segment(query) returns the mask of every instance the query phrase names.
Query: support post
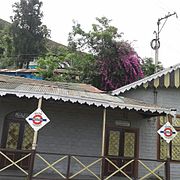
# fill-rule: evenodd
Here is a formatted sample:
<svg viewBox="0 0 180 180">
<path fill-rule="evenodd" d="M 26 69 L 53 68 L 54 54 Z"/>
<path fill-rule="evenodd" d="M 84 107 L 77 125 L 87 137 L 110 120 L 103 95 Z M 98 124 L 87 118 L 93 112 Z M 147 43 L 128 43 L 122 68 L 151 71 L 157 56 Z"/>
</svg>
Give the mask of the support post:
<svg viewBox="0 0 180 180">
<path fill-rule="evenodd" d="M 174 15 L 176 15 L 176 19 L 177 17 L 177 13 L 175 12 L 173 13 L 168 13 L 168 15 L 166 15 L 162 18 L 159 18 L 157 22 L 157 33 L 155 30 L 154 33 L 156 34 L 156 38 L 151 41 L 151 48 L 155 50 L 155 72 L 157 72 L 158 58 L 159 53 L 158 51 L 160 50 L 158 50 L 160 47 L 160 36 L 159 38 L 160 33 L 162 30 L 164 26 L 167 21 L 168 18 Z M 160 29 L 160 24 L 162 20 L 165 20 L 162 26 L 161 27 Z M 154 47 L 153 42 L 155 42 L 155 46 Z"/>
<path fill-rule="evenodd" d="M 170 180 L 170 145 L 171 144 L 167 143 L 167 154 L 166 167 L 165 166 L 166 170 L 166 180 Z M 167 120 L 169 123 L 169 119 L 167 115 Z"/>
<path fill-rule="evenodd" d="M 170 180 L 170 158 L 167 158 L 166 163 L 165 170 L 166 168 L 166 180 Z"/>
<path fill-rule="evenodd" d="M 71 157 L 72 156 L 68 155 L 68 159 L 67 170 L 66 179 L 69 179 L 70 175 L 70 171 L 71 161 Z"/>
<path fill-rule="evenodd" d="M 27 180 L 32 180 L 33 174 L 34 161 L 35 157 L 35 150 L 32 150 L 31 152 L 30 161 L 28 175 Z"/>
<path fill-rule="evenodd" d="M 31 157 L 29 167 L 29 171 L 27 179 L 30 180 L 32 180 L 33 173 L 34 163 L 36 150 L 37 144 L 37 140 L 38 132 L 36 131 L 34 131 L 34 133 L 32 147 Z M 42 104 L 42 97 L 41 97 L 38 102 L 38 108 L 41 108 Z"/>
<path fill-rule="evenodd" d="M 171 171 L 170 166 L 171 155 L 170 152 L 170 146 L 167 142 L 167 154 L 166 169 L 166 180 L 170 180 L 171 176 L 170 178 Z M 173 117 L 172 122 L 175 122 L 176 120 L 176 116 L 177 110 L 175 109 L 171 109 L 171 113 L 170 113 Z"/>
<path fill-rule="evenodd" d="M 104 171 L 105 167 L 104 169 L 105 163 L 105 157 L 103 155 L 102 159 L 101 170 L 101 180 L 104 180 Z"/>
<path fill-rule="evenodd" d="M 170 150 L 169 143 L 167 143 L 167 154 L 166 167 L 165 166 L 166 170 L 166 180 L 170 180 Z"/>
<path fill-rule="evenodd" d="M 32 146 L 32 150 L 35 150 L 37 145 L 37 141 L 38 131 L 34 131 L 33 141 Z M 38 108 L 41 108 L 42 104 L 42 97 L 41 97 L 38 102 Z"/>
<path fill-rule="evenodd" d="M 102 158 L 101 167 L 101 173 L 100 171 L 101 175 L 101 180 L 105 179 L 104 178 L 104 169 L 105 159 L 104 155 L 105 143 L 105 137 L 106 123 L 106 110 L 104 107 L 103 112 L 103 120 L 102 135 L 102 147 L 101 154 Z"/>
<path fill-rule="evenodd" d="M 156 33 L 156 49 L 155 49 L 155 74 L 158 70 L 159 47 L 158 47 L 158 41 L 159 41 L 159 28 L 158 28 L 158 33 Z M 159 26 L 158 26 L 159 27 Z"/>
<path fill-rule="evenodd" d="M 105 142 L 105 135 L 106 121 L 106 110 L 104 107 L 103 114 L 103 122 L 102 135 L 102 148 L 101 155 L 104 156 L 104 152 Z"/>
</svg>

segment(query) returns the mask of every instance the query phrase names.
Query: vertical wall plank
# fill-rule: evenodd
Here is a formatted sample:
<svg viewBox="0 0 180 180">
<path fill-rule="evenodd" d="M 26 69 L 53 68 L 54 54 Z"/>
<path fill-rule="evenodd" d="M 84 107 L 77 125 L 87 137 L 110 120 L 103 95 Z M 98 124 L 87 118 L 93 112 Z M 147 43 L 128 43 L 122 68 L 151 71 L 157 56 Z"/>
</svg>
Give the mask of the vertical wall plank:
<svg viewBox="0 0 180 180">
<path fill-rule="evenodd" d="M 164 74 L 164 85 L 167 89 L 170 85 L 170 74 L 168 72 L 165 76 Z"/>
<path fill-rule="evenodd" d="M 154 79 L 154 86 L 156 89 L 159 85 L 159 78 L 155 78 L 157 79 Z"/>
<path fill-rule="evenodd" d="M 180 78 L 179 73 L 179 69 L 177 69 L 176 71 L 175 69 L 174 76 L 174 84 L 176 88 L 178 88 L 180 84 Z"/>
<path fill-rule="evenodd" d="M 143 84 L 143 87 L 146 89 L 148 86 L 148 82 L 147 82 Z"/>
</svg>

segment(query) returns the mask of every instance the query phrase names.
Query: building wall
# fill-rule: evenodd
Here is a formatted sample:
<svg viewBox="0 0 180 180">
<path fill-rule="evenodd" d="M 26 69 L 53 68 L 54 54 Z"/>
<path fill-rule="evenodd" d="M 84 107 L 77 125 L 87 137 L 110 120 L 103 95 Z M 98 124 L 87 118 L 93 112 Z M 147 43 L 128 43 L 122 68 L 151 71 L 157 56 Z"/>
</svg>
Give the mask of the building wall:
<svg viewBox="0 0 180 180">
<path fill-rule="evenodd" d="M 127 91 L 121 94 L 121 96 L 123 96 L 131 98 L 138 100 L 141 100 L 148 103 L 152 103 L 150 104 L 154 103 L 154 90 L 151 88 L 143 89 L 145 88 L 138 87 L 138 88 Z"/>
<path fill-rule="evenodd" d="M 169 87 L 171 88 L 158 88 L 157 91 L 157 104 L 165 107 L 176 108 L 177 110 L 177 114 L 180 114 L 180 90 L 177 88 Z M 152 103 L 154 102 L 154 89 L 152 88 L 148 88 L 146 89 L 142 88 L 138 87 L 140 88 L 133 89 L 122 94 L 123 96 L 136 99 L 141 100 L 145 102 Z M 154 136 L 151 142 L 153 144 L 149 144 L 150 149 L 153 148 L 153 152 L 148 152 L 151 154 L 155 153 L 156 154 L 157 154 L 157 150 L 154 149 L 157 145 L 157 126 L 152 125 L 151 127 L 149 126 L 148 130 L 150 130 L 151 134 L 148 135 L 150 136 Z M 180 173 L 179 171 L 180 167 L 180 163 L 171 163 L 171 175 L 173 180 L 178 179 L 176 180 L 180 179 Z M 143 129 L 146 134 L 146 135 L 142 137 L 147 137 L 148 132 L 146 127 L 145 129 Z"/>
<path fill-rule="evenodd" d="M 38 131 L 38 144 L 37 149 L 40 151 L 45 151 L 57 152 L 69 154 L 73 154 L 94 155 L 101 155 L 102 130 L 103 114 L 103 109 L 91 106 L 81 105 L 76 104 L 66 103 L 51 101 L 51 102 L 43 100 L 42 110 L 43 110 L 50 120 L 50 122 L 44 127 Z M 6 98 L 0 98 L 0 136 L 2 135 L 3 125 L 4 120 L 6 115 L 11 112 L 16 111 L 25 111 L 30 113 L 37 109 L 38 100 L 33 99 L 10 97 Z M 107 123 L 115 125 L 115 120 L 125 120 L 132 121 L 130 125 L 134 128 L 138 128 L 140 122 L 142 117 L 135 112 L 131 113 L 128 112 L 128 116 L 124 117 L 124 112 L 121 110 L 113 110 L 107 109 Z"/>
<path fill-rule="evenodd" d="M 38 132 L 38 143 L 37 150 L 40 152 L 50 152 L 64 154 L 78 154 L 96 156 L 101 156 L 102 129 L 103 109 L 91 106 L 82 105 L 58 102 L 56 101 L 43 101 L 42 109 L 51 121 L 44 127 Z M 157 143 L 155 143 L 157 138 L 157 134 L 155 133 L 156 125 L 156 121 L 142 118 L 142 116 L 135 111 L 124 111 L 117 109 L 107 109 L 107 124 L 113 126 L 117 120 L 124 120 L 130 122 L 132 128 L 139 128 L 139 157 L 142 158 L 156 159 L 157 155 Z M 2 122 L 4 121 L 4 117 L 10 112 L 18 110 L 23 111 L 33 112 L 37 106 L 37 100 L 24 98 L 19 99 L 14 97 L 10 97 L 6 98 L 0 98 L 0 137 L 3 129 Z M 44 157 L 50 162 L 53 162 L 63 156 L 57 155 L 52 155 L 40 154 Z M 45 164 L 38 158 L 36 158 L 36 165 L 35 167 L 36 171 L 42 169 Z M 75 172 L 81 167 L 75 160 L 71 160 L 73 161 L 71 169 Z M 55 166 L 59 168 L 66 173 L 66 160 L 60 165 Z M 78 157 L 86 164 L 92 162 L 92 159 L 87 160 L 83 160 L 83 158 Z M 154 167 L 156 163 L 148 163 L 149 167 Z M 140 166 L 140 175 L 144 173 L 144 169 Z M 95 166 L 91 169 L 98 173 L 99 171 Z"/>
<path fill-rule="evenodd" d="M 72 105 L 66 106 L 61 105 L 58 109 L 57 107 L 44 108 L 44 110 L 48 116 L 51 121 L 48 125 L 39 132 L 38 149 L 39 150 L 47 151 L 51 149 L 52 152 L 59 152 L 69 154 L 77 154 L 81 153 L 85 155 L 100 155 L 101 145 L 101 138 L 102 116 L 102 110 L 100 109 L 85 107 L 81 107 L 77 105 L 71 106 Z M 57 139 L 53 138 L 57 136 Z M 51 144 L 48 143 L 55 142 Z"/>
<path fill-rule="evenodd" d="M 79 154 L 93 156 L 101 156 L 102 118 L 102 109 L 98 108 L 74 104 L 57 102 L 54 101 L 48 102 L 44 100 L 43 102 L 42 109 L 47 116 L 50 120 L 50 122 L 38 132 L 38 139 L 37 152 L 47 152 L 63 154 Z M 20 99 L 13 97 L 6 98 L 0 98 L 0 140 L 2 133 L 3 127 L 3 123 L 5 116 L 9 113 L 13 111 L 26 111 L 30 113 L 34 111 L 37 107 L 38 101 L 34 99 L 28 99 L 24 98 Z M 50 163 L 56 160 L 61 156 L 57 155 L 51 155 L 42 154 L 42 156 L 46 158 Z M 38 170 L 42 169 L 44 167 L 44 163 L 38 158 L 36 158 L 36 164 L 35 169 Z M 58 165 L 61 170 L 66 171 L 66 166 L 63 161 L 62 165 Z M 76 165 L 74 171 L 81 167 Z"/>
<path fill-rule="evenodd" d="M 109 124 L 113 124 L 115 120 L 121 119 L 121 117 L 125 117 L 125 121 L 126 120 L 131 122 L 131 127 L 140 129 L 139 130 L 139 159 L 143 159 L 156 160 L 157 158 L 157 136 L 158 136 L 156 132 L 157 130 L 157 123 L 155 118 L 141 118 L 143 117 L 134 112 L 126 114 L 121 113 L 121 115 L 112 111 L 110 111 L 108 115 L 112 118 L 108 120 L 112 122 Z M 159 165 L 159 163 L 155 161 L 143 161 L 145 160 L 141 161 L 146 164 L 149 168 L 153 169 Z M 139 177 L 143 177 L 146 173 L 147 175 L 147 171 L 139 162 L 139 166 L 138 175 Z M 165 172 L 165 170 L 163 166 L 157 173 L 163 176 L 164 176 Z"/>
<path fill-rule="evenodd" d="M 157 91 L 157 104 L 160 105 L 164 107 L 170 107 L 175 108 L 177 109 L 177 113 L 180 113 L 180 91 L 178 88 L 174 88 L 170 87 L 171 88 L 158 88 Z M 130 90 L 120 95 L 127 97 L 132 98 L 139 100 L 141 100 L 148 103 L 154 103 L 154 90 L 153 88 L 149 88 L 145 89 L 140 87 L 139 88 Z"/>
</svg>

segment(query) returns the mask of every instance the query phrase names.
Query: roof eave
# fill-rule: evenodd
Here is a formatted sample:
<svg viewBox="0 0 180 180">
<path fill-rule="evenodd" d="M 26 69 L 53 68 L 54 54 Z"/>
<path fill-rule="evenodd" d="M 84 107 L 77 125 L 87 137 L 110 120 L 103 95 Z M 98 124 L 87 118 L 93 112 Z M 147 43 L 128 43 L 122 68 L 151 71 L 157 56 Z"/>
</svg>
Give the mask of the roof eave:
<svg viewBox="0 0 180 180">
<path fill-rule="evenodd" d="M 135 89 L 137 87 L 141 86 L 141 85 L 151 81 L 162 76 L 168 74 L 166 73 L 171 73 L 173 71 L 178 70 L 176 69 L 180 68 L 180 64 L 176 64 L 176 65 L 170 67 L 156 73 L 144 78 L 139 80 L 132 83 L 119 88 L 111 92 L 112 95 L 119 95 L 120 93 L 124 93 L 124 92 L 129 90 L 131 89 Z"/>
<path fill-rule="evenodd" d="M 90 106 L 90 105 L 94 105 L 97 107 L 101 107 L 107 108 L 109 107 L 113 109 L 116 108 L 132 110 L 139 111 L 155 113 L 162 114 L 162 113 L 169 114 L 170 114 L 170 110 L 169 108 L 155 107 L 149 107 L 141 105 L 135 105 L 124 103 L 119 103 L 107 101 L 102 101 L 97 99 L 83 98 L 84 97 L 79 98 L 71 96 L 65 96 L 54 94 L 39 92 L 34 92 L 24 91 L 20 90 L 0 89 L 0 96 L 10 95 L 14 95 L 20 98 L 25 97 L 29 98 L 33 98 L 33 97 L 38 99 L 42 97 L 47 100 L 53 98 L 51 99 L 57 100 L 61 100 L 64 102 L 68 102 L 68 101 L 72 103 L 86 104 Z"/>
</svg>

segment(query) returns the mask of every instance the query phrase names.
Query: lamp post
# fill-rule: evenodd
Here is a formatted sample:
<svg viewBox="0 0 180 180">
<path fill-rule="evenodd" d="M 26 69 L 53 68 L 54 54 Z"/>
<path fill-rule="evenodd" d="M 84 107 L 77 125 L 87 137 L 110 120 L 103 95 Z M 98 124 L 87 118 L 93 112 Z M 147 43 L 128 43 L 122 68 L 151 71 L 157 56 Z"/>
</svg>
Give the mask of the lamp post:
<svg viewBox="0 0 180 180">
<path fill-rule="evenodd" d="M 152 49 L 155 50 L 155 72 L 157 72 L 157 68 L 159 56 L 160 40 L 160 36 L 159 38 L 160 33 L 162 30 L 164 26 L 167 21 L 168 18 L 174 15 L 176 15 L 176 19 L 178 17 L 176 12 L 172 13 L 168 13 L 168 15 L 166 15 L 162 18 L 159 18 L 157 22 L 157 31 L 154 31 L 153 35 L 154 33 L 155 35 L 155 39 L 152 40 L 150 44 Z M 161 27 L 160 28 L 160 24 L 162 20 L 165 20 Z"/>
</svg>

